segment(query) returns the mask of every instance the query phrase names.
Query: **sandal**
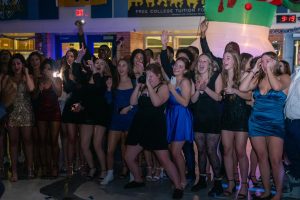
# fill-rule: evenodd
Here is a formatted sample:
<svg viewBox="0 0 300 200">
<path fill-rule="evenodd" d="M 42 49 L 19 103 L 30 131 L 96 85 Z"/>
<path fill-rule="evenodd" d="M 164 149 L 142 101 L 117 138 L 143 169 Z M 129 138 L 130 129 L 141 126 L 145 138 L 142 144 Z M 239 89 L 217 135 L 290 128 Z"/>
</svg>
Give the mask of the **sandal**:
<svg viewBox="0 0 300 200">
<path fill-rule="evenodd" d="M 250 179 L 253 185 L 254 186 L 258 186 L 259 184 L 259 183 L 255 175 L 251 176 L 250 174 L 248 177 L 249 181 Z"/>
<path fill-rule="evenodd" d="M 152 181 L 153 180 L 152 175 L 152 167 L 151 166 L 147 166 L 149 167 L 145 167 L 147 168 L 147 172 L 146 179 L 148 181 Z"/>
<path fill-rule="evenodd" d="M 12 172 L 12 175 L 10 179 L 11 182 L 17 182 L 18 181 L 18 177 L 17 172 L 13 173 L 15 172 Z"/>
<path fill-rule="evenodd" d="M 152 179 L 152 181 L 156 181 L 160 180 L 162 172 L 163 169 L 161 168 L 156 168 L 155 174 Z"/>
<path fill-rule="evenodd" d="M 231 196 L 235 191 L 236 193 L 236 184 L 234 180 L 228 180 L 228 184 L 229 186 L 229 182 L 234 182 L 234 186 L 231 190 L 227 190 L 230 188 L 228 188 L 223 192 L 224 196 L 229 197 L 227 196 Z"/>
<path fill-rule="evenodd" d="M 93 177 L 94 177 L 96 172 L 96 168 L 94 166 L 92 169 L 91 167 L 87 176 L 88 179 L 93 179 Z"/>
<path fill-rule="evenodd" d="M 237 198 L 238 199 L 242 200 L 243 199 L 247 199 L 248 193 L 248 183 L 246 182 L 242 182 L 241 185 L 247 185 L 247 193 L 246 194 L 238 193 Z"/>
</svg>

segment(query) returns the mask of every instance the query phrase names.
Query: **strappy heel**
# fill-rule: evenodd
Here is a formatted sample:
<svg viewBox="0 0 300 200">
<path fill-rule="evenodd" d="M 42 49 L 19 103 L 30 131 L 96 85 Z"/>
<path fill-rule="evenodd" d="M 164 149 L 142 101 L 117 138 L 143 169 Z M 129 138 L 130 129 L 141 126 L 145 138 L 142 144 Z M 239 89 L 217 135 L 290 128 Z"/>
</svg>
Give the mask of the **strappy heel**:
<svg viewBox="0 0 300 200">
<path fill-rule="evenodd" d="M 233 182 L 234 183 L 234 187 L 230 190 L 229 189 L 228 187 L 223 193 L 225 197 L 226 195 L 227 197 L 230 196 L 235 192 L 236 192 L 236 184 L 234 180 L 228 180 L 228 185 L 229 187 L 229 182 Z"/>
<path fill-rule="evenodd" d="M 145 167 L 147 168 L 147 172 L 146 179 L 148 181 L 152 181 L 153 177 L 152 176 L 152 167 L 151 166 L 147 166 L 149 167 Z"/>
<path fill-rule="evenodd" d="M 240 193 L 238 193 L 237 198 L 238 199 L 242 200 L 243 199 L 247 199 L 248 194 L 248 182 L 241 182 L 241 186 L 244 185 L 246 185 L 247 186 L 247 190 L 246 194 Z"/>
<path fill-rule="evenodd" d="M 259 185 L 259 183 L 255 175 L 251 176 L 250 174 L 248 177 L 249 181 L 250 179 L 253 185 L 254 187 L 255 185 L 255 187 Z"/>
</svg>

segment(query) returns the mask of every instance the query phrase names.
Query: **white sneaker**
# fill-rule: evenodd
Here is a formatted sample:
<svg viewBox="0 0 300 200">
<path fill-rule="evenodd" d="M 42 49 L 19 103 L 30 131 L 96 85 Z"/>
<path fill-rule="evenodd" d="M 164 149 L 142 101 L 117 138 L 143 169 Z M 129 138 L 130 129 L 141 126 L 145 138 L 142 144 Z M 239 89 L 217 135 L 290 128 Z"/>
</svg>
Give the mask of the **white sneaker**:
<svg viewBox="0 0 300 200">
<path fill-rule="evenodd" d="M 108 169 L 107 174 L 104 179 L 99 183 L 102 185 L 106 185 L 110 182 L 113 181 L 114 177 L 113 172 L 113 170 L 109 170 Z"/>
<path fill-rule="evenodd" d="M 130 182 L 134 181 L 134 177 L 132 173 L 130 171 L 130 175 L 129 182 Z"/>
</svg>

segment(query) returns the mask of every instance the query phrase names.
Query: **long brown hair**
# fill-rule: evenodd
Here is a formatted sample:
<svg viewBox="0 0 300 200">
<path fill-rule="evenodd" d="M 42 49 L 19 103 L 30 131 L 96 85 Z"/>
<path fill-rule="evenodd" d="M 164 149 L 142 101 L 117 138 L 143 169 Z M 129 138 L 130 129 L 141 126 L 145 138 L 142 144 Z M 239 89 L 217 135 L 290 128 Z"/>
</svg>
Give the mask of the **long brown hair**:
<svg viewBox="0 0 300 200">
<path fill-rule="evenodd" d="M 273 69 L 273 73 L 275 76 L 279 76 L 276 74 L 277 68 L 279 68 L 278 56 L 277 55 L 275 52 L 269 51 L 270 52 L 266 52 L 261 55 L 261 59 L 263 56 L 267 56 L 275 60 L 276 60 L 276 64 L 274 70 Z M 261 69 L 263 68 L 261 68 L 258 73 L 258 83 L 260 83 L 260 82 L 266 75 L 264 71 Z"/>
<path fill-rule="evenodd" d="M 133 70 L 129 59 L 121 58 L 123 59 L 120 59 L 117 63 L 117 67 L 121 61 L 122 61 L 126 62 L 128 70 L 128 77 L 132 79 L 134 76 Z M 113 76 L 113 86 L 111 87 L 116 88 L 119 86 L 120 80 L 120 75 L 117 71 L 116 76 Z"/>
<path fill-rule="evenodd" d="M 240 57 L 238 53 L 234 51 L 226 51 L 225 53 L 224 51 L 224 56 L 227 52 L 228 53 L 232 56 L 234 62 L 233 67 L 234 76 L 233 77 L 233 87 L 237 89 L 240 83 L 241 76 L 240 61 Z M 226 87 L 228 86 L 228 71 L 223 68 L 222 73 L 223 86 Z"/>
</svg>

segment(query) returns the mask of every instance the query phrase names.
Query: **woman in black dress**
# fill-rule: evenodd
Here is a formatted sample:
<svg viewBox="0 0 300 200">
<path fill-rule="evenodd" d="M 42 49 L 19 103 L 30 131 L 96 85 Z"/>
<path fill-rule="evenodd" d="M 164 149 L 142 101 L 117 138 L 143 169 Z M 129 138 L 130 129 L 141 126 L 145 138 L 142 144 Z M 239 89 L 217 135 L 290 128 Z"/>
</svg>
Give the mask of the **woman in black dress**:
<svg viewBox="0 0 300 200">
<path fill-rule="evenodd" d="M 238 89 L 242 75 L 240 68 L 240 56 L 235 52 L 225 52 L 223 58 L 223 67 L 222 74 L 224 91 L 223 104 L 223 110 L 221 122 L 221 131 L 222 142 L 224 149 L 224 161 L 228 182 L 228 188 L 224 191 L 224 195 L 229 196 L 236 190 L 234 179 L 234 174 L 233 149 L 235 148 L 241 176 L 241 187 L 238 195 L 238 199 L 244 199 L 247 197 L 248 189 L 248 182 L 247 182 L 249 163 L 246 152 L 246 148 L 248 137 L 248 128 L 249 110 L 246 104 L 246 100 L 251 100 L 251 92 L 242 92 Z"/>
<path fill-rule="evenodd" d="M 214 186 L 209 193 L 210 196 L 219 195 L 223 193 L 221 173 L 221 162 L 218 156 L 218 149 L 220 138 L 220 134 L 221 130 L 220 125 L 221 120 L 220 103 L 219 103 L 222 99 L 221 93 L 222 87 L 222 78 L 220 72 L 213 72 L 216 67 L 214 62 L 210 56 L 206 54 L 199 55 L 198 64 L 196 70 L 196 81 L 195 88 L 196 90 L 194 94 L 191 98 L 194 121 L 195 141 L 197 145 L 199 161 L 198 162 L 200 174 L 199 181 L 192 187 L 192 191 L 196 191 L 207 186 L 206 177 L 206 172 L 207 156 L 212 167 L 214 174 Z"/>
<path fill-rule="evenodd" d="M 161 68 L 158 64 L 150 64 L 146 69 L 146 74 L 147 76 L 145 84 L 141 83 L 137 84 L 130 100 L 131 105 L 138 105 L 138 110 L 134 118 L 128 134 L 127 143 L 127 147 L 125 155 L 125 160 L 134 177 L 134 181 L 128 183 L 124 188 L 131 188 L 145 186 L 136 159 L 139 153 L 144 149 L 154 151 L 160 163 L 164 168 L 175 186 L 175 189 L 173 194 L 173 198 L 181 198 L 183 195 L 183 190 L 181 186 L 177 169 L 170 159 L 168 149 L 168 145 L 166 133 L 166 118 L 165 113 L 166 103 L 169 97 L 168 86 L 163 82 L 163 78 Z"/>
<path fill-rule="evenodd" d="M 93 61 L 89 60 L 87 65 L 91 68 L 86 70 L 87 74 L 88 82 L 82 85 L 82 90 L 80 98 L 80 103 L 75 104 L 81 109 L 76 110 L 76 112 L 80 112 L 83 117 L 80 128 L 80 136 L 81 148 L 86 161 L 90 169 L 87 177 L 91 178 L 96 174 L 96 170 L 92 154 L 90 148 L 90 144 L 92 140 L 94 148 L 101 168 L 100 179 L 104 178 L 106 174 L 106 160 L 104 151 L 102 146 L 106 128 L 108 123 L 109 113 L 108 105 L 105 98 L 106 86 L 106 82 L 111 76 L 110 70 L 107 62 L 102 59 L 98 58 Z"/>
<path fill-rule="evenodd" d="M 78 132 L 79 126 L 83 121 L 83 116 L 81 112 L 75 112 L 80 109 L 79 104 L 78 104 L 81 100 L 82 85 L 86 83 L 87 79 L 86 75 L 82 69 L 82 67 L 80 63 L 82 58 L 85 53 L 85 50 L 81 50 L 79 54 L 75 49 L 69 49 L 66 54 L 66 66 L 63 72 L 63 90 L 68 94 L 68 98 L 66 100 L 64 108 L 62 115 L 62 122 L 66 124 L 67 129 L 68 147 L 68 158 L 67 175 L 72 177 L 73 173 L 73 164 L 75 151 L 75 147 L 78 136 Z"/>
</svg>

